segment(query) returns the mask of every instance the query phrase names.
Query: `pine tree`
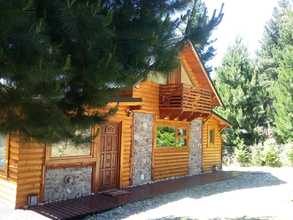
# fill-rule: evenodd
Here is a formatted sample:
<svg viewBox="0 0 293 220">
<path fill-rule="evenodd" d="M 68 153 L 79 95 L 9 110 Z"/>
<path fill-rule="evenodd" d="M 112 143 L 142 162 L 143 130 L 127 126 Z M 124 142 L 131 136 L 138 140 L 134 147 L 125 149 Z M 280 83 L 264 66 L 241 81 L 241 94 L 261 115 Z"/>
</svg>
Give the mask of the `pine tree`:
<svg viewBox="0 0 293 220">
<path fill-rule="evenodd" d="M 274 100 L 274 95 L 272 91 L 272 86 L 278 78 L 277 70 L 279 66 L 278 62 L 275 59 L 275 52 L 282 50 L 283 45 L 282 45 L 280 37 L 281 32 L 281 28 L 284 17 L 288 12 L 292 10 L 292 0 L 280 0 L 277 7 L 275 7 L 273 13 L 272 17 L 265 27 L 262 41 L 261 48 L 258 52 L 257 61 L 257 72 L 259 76 L 260 83 L 263 88 L 264 92 L 263 101 L 263 105 L 266 112 L 267 124 L 265 127 L 269 127 L 274 126 L 274 108 L 273 104 Z"/>
<path fill-rule="evenodd" d="M 192 39 L 194 44 L 198 43 L 203 47 L 210 42 L 207 35 L 202 43 L 199 37 L 197 41 L 190 36 L 184 35 L 178 38 L 178 28 L 182 26 L 182 21 L 174 18 L 174 14 L 183 14 L 190 4 L 189 0 L 128 0 L 124 1 L 94 0 L 79 1 L 75 0 L 9 0 L 0 0 L 0 100 L 1 104 L 0 113 L 0 132 L 5 133 L 17 131 L 46 143 L 56 142 L 67 138 L 79 140 L 80 138 L 76 131 L 87 129 L 91 125 L 102 122 L 108 116 L 97 112 L 88 112 L 89 109 L 96 109 L 103 106 L 115 97 L 121 88 L 129 87 L 134 82 L 145 77 L 149 71 L 168 72 L 178 65 L 177 56 L 179 51 L 185 40 Z M 202 23 L 196 23 L 189 25 L 190 31 L 202 25 L 201 30 L 211 32 L 213 26 L 205 19 Z"/>
<path fill-rule="evenodd" d="M 230 153 L 233 152 L 235 146 L 242 145 L 251 145 L 261 140 L 261 133 L 257 129 L 264 121 L 264 115 L 263 117 L 264 110 L 261 104 L 261 89 L 259 83 L 258 76 L 254 70 L 254 66 L 252 61 L 249 57 L 248 51 L 241 38 L 237 38 L 234 44 L 230 47 L 228 49 L 223 59 L 222 65 L 216 70 L 216 86 L 225 105 L 225 108 L 220 108 L 216 110 L 232 124 L 232 129 L 228 130 L 224 135 L 224 141 L 227 149 Z"/>
<path fill-rule="evenodd" d="M 215 55 L 215 49 L 212 44 L 217 40 L 215 39 L 211 39 L 212 31 L 219 25 L 222 20 L 223 16 L 224 16 L 223 11 L 224 4 L 223 3 L 219 11 L 215 10 L 214 9 L 211 19 L 208 15 L 208 11 L 206 6 L 204 2 L 200 0 L 195 0 L 192 6 L 192 9 L 187 12 L 186 17 L 186 26 L 184 35 L 186 39 L 190 39 L 193 44 L 196 48 L 198 52 L 208 71 L 210 72 L 213 69 L 209 66 L 207 66 L 207 62 L 212 59 Z"/>
<path fill-rule="evenodd" d="M 149 70 L 153 70 L 167 72 L 176 66 L 178 49 L 177 42 L 172 42 L 178 21 L 173 21 L 170 17 L 175 10 L 180 10 L 187 6 L 185 1 L 150 0 L 146 1 L 85 1 L 67 0 L 63 1 L 55 0 L 16 0 L 8 1 L 0 0 L 0 73 L 1 82 L 0 99 L 1 103 L 0 116 L 0 132 L 20 131 L 26 135 L 31 136 L 43 142 L 53 142 L 67 138 L 74 138 L 76 130 L 84 129 L 95 123 L 101 122 L 105 117 L 97 112 L 88 114 L 88 109 L 102 107 L 115 96 L 117 89 L 129 85 L 145 76 Z"/>
<path fill-rule="evenodd" d="M 274 114 L 275 130 L 277 138 L 280 142 L 289 142 L 293 141 L 293 11 L 287 13 L 283 18 L 282 22 L 280 26 L 280 36 L 279 38 L 280 46 L 279 50 L 274 51 L 273 55 L 275 62 L 278 67 L 276 70 L 278 78 L 272 87 L 272 93 L 275 97 L 273 104 L 275 110 Z"/>
</svg>

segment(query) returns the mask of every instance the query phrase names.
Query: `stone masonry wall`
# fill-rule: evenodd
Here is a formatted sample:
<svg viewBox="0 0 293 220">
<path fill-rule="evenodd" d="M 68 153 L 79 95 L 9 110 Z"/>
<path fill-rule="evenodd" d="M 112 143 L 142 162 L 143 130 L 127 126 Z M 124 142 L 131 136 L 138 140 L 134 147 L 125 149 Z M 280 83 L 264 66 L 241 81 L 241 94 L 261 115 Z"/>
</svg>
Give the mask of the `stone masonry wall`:
<svg viewBox="0 0 293 220">
<path fill-rule="evenodd" d="M 202 121 L 200 120 L 193 120 L 191 123 L 189 138 L 190 153 L 189 156 L 189 175 L 195 175 L 201 173 L 202 159 Z"/>
<path fill-rule="evenodd" d="M 45 176 L 45 190 L 44 194 L 46 203 L 47 202 L 61 200 L 71 199 L 91 194 L 91 190 L 92 168 L 90 167 L 83 167 L 81 168 L 67 168 L 47 169 Z"/>
<path fill-rule="evenodd" d="M 152 163 L 152 143 L 153 115 L 148 113 L 141 113 L 135 112 L 133 121 L 134 119 L 133 127 L 134 131 L 133 136 L 134 141 L 133 144 L 132 156 L 133 160 L 132 162 L 133 172 L 132 181 L 133 185 L 139 185 L 147 183 L 151 181 Z"/>
</svg>

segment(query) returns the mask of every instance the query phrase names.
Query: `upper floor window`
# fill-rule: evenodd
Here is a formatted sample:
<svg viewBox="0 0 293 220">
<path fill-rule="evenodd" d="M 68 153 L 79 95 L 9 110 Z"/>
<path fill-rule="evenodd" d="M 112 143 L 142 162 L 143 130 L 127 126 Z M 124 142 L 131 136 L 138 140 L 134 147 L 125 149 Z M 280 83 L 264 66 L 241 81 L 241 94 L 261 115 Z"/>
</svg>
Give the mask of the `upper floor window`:
<svg viewBox="0 0 293 220">
<path fill-rule="evenodd" d="M 7 159 L 7 149 L 6 136 L 2 134 L 0 134 L 0 170 L 5 170 Z"/>
</svg>

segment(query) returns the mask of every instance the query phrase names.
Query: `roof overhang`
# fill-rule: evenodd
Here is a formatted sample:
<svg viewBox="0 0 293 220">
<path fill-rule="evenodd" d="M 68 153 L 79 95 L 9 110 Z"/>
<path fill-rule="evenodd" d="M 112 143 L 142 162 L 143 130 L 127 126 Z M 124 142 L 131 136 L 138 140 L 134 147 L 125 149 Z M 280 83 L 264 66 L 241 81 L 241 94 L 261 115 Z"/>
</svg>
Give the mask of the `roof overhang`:
<svg viewBox="0 0 293 220">
<path fill-rule="evenodd" d="M 212 111 L 211 113 L 211 117 L 215 118 L 218 122 L 219 121 L 221 128 L 222 131 L 223 129 L 232 127 L 232 125 L 224 118 L 218 114 Z"/>
<path fill-rule="evenodd" d="M 202 62 L 196 50 L 193 46 L 191 42 L 189 41 L 187 41 L 187 43 L 186 47 L 190 49 L 196 62 L 198 63 L 201 71 L 203 75 L 207 82 L 210 89 L 213 93 L 214 94 L 216 99 L 220 106 L 224 106 L 224 105 L 214 85 L 214 84 Z"/>
</svg>

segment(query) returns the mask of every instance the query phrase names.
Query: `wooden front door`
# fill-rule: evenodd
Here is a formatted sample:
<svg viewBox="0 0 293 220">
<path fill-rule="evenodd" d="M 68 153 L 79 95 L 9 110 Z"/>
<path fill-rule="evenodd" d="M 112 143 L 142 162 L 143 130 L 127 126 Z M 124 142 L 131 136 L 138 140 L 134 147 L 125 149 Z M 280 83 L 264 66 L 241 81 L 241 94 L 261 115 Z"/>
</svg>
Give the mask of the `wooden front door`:
<svg viewBox="0 0 293 220">
<path fill-rule="evenodd" d="M 115 188 L 118 186 L 119 174 L 119 168 L 120 146 L 120 124 L 109 123 L 101 126 L 100 158 L 99 175 L 99 191 L 104 190 Z"/>
</svg>

